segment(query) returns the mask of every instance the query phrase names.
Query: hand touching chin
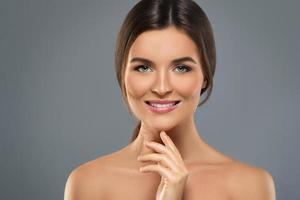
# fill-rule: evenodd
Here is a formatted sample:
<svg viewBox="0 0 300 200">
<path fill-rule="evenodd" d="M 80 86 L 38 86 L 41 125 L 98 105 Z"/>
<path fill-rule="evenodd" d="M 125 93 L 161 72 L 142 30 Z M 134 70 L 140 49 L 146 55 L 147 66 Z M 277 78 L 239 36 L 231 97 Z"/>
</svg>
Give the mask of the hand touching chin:
<svg viewBox="0 0 300 200">
<path fill-rule="evenodd" d="M 186 168 L 179 152 L 175 145 L 171 139 L 164 131 L 160 131 L 160 136 L 164 144 L 165 145 L 153 141 L 146 143 L 146 146 L 154 151 L 156 153 L 152 153 L 137 157 L 140 162 L 151 161 L 157 164 L 151 164 L 140 168 L 140 171 L 144 173 L 151 172 L 155 172 L 161 174 L 161 181 L 158 187 L 156 195 L 156 200 L 181 200 L 183 195 L 183 191 L 188 177 L 188 171 Z"/>
</svg>

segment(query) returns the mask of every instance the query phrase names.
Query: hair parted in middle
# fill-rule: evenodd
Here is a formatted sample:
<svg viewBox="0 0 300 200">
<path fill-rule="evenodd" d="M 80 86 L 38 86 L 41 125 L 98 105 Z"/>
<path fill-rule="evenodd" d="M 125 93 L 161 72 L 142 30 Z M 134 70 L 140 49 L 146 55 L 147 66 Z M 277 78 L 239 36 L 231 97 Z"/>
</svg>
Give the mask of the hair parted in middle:
<svg viewBox="0 0 300 200">
<path fill-rule="evenodd" d="M 198 107 L 205 103 L 211 95 L 213 86 L 213 77 L 215 72 L 216 62 L 216 53 L 214 36 L 212 27 L 208 18 L 200 6 L 192 0 L 141 0 L 131 9 L 125 18 L 119 31 L 117 38 L 115 50 L 115 66 L 116 74 L 119 86 L 121 89 L 123 101 L 125 102 L 128 110 L 133 115 L 129 106 L 127 99 L 124 81 L 125 70 L 130 48 L 137 37 L 145 31 L 156 30 L 162 30 L 167 28 L 173 26 L 182 31 L 188 36 L 190 37 L 197 47 L 205 83 L 205 87 L 201 91 L 200 95 L 206 92 L 206 96 L 202 102 L 199 102 Z M 139 122 L 134 131 L 131 142 L 137 137 L 141 123 Z"/>
</svg>

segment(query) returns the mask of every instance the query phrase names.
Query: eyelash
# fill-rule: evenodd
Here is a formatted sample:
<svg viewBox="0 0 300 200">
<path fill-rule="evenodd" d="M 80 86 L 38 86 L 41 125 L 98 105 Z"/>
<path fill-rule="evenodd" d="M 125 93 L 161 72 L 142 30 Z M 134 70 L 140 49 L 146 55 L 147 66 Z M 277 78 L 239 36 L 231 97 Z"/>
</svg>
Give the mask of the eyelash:
<svg viewBox="0 0 300 200">
<path fill-rule="evenodd" d="M 188 66 L 184 65 L 177 65 L 176 68 L 181 67 L 183 67 L 186 71 L 184 72 L 188 72 L 192 70 L 192 68 Z M 140 65 L 134 68 L 135 71 L 139 71 L 140 72 L 139 70 L 141 67 L 145 67 L 150 68 L 148 66 L 144 65 Z"/>
</svg>

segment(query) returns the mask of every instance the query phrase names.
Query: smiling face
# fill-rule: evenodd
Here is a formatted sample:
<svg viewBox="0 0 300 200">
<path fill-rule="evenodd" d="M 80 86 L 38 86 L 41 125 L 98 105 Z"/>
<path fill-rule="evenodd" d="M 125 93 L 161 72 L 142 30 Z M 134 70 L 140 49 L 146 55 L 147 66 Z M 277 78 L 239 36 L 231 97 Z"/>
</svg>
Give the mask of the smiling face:
<svg viewBox="0 0 300 200">
<path fill-rule="evenodd" d="M 202 74 L 200 60 L 197 47 L 193 41 L 184 33 L 174 27 L 169 27 L 162 30 L 153 30 L 147 31 L 139 35 L 130 48 L 124 76 L 124 82 L 127 96 L 127 100 L 130 108 L 136 117 L 148 126 L 157 130 L 168 130 L 188 119 L 192 119 L 194 113 L 200 100 L 200 90 L 204 87 L 203 83 L 204 79 Z M 171 111 L 163 113 L 157 113 L 152 111 L 151 106 L 144 102 L 151 100 L 178 100 L 181 102 L 175 106 L 176 108 Z"/>
</svg>

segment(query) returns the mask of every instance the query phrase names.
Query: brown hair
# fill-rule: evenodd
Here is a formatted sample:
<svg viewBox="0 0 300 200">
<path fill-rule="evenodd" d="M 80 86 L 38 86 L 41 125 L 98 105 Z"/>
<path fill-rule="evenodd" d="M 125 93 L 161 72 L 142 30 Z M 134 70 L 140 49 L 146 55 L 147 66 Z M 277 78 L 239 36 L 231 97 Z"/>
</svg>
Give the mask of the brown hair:
<svg viewBox="0 0 300 200">
<path fill-rule="evenodd" d="M 207 101 L 212 92 L 213 84 L 213 79 L 216 63 L 216 55 L 215 44 L 212 27 L 205 13 L 199 5 L 191 0 L 141 0 L 131 9 L 125 18 L 117 37 L 115 53 L 115 67 L 118 83 L 121 89 L 123 101 L 125 102 L 130 113 L 133 116 L 127 100 L 124 82 L 124 74 L 130 48 L 137 37 L 142 33 L 149 30 L 161 30 L 170 26 L 174 26 L 179 29 L 184 31 L 194 42 L 198 48 L 202 67 L 202 70 L 206 83 L 205 87 L 201 90 L 200 95 L 207 91 L 205 99 L 196 107 L 198 107 Z M 141 121 L 139 121 L 133 132 L 130 142 L 134 141 L 138 134 L 141 125 Z"/>
</svg>

